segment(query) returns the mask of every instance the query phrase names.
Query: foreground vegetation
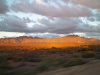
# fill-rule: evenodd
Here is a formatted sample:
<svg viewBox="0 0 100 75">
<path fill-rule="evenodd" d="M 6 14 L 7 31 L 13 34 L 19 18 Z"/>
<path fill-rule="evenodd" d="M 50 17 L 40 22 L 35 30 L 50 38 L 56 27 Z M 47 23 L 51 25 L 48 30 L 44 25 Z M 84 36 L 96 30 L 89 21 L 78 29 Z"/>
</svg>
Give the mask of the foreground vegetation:
<svg viewBox="0 0 100 75">
<path fill-rule="evenodd" d="M 66 48 L 60 49 L 62 48 L 57 48 L 53 47 L 49 49 L 43 49 L 45 48 L 33 50 L 28 50 L 24 49 L 20 50 L 14 49 L 16 50 L 0 50 L 0 75 L 34 75 L 41 72 L 46 71 L 53 70 L 59 68 L 71 67 L 72 66 L 81 65 L 87 63 L 92 60 L 96 59 L 100 59 L 100 46 L 83 46 L 79 47 L 72 47 Z"/>
</svg>

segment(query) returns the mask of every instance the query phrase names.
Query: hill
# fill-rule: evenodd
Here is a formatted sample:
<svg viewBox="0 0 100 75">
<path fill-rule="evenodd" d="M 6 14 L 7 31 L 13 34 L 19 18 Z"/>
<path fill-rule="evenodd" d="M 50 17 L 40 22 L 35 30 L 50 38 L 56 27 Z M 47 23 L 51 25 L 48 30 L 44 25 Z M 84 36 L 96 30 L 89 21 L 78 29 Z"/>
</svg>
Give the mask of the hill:
<svg viewBox="0 0 100 75">
<path fill-rule="evenodd" d="M 68 35 L 70 36 L 55 38 L 47 38 L 47 39 L 35 37 L 27 37 L 27 36 L 12 38 L 1 38 L 0 41 L 0 46 L 17 46 L 15 47 L 20 46 L 26 47 L 29 48 L 27 47 L 34 48 L 49 48 L 53 47 L 62 48 L 73 46 L 89 45 L 100 45 L 100 40 L 98 40 L 94 38 L 88 38 L 80 37 L 76 35 Z"/>
</svg>

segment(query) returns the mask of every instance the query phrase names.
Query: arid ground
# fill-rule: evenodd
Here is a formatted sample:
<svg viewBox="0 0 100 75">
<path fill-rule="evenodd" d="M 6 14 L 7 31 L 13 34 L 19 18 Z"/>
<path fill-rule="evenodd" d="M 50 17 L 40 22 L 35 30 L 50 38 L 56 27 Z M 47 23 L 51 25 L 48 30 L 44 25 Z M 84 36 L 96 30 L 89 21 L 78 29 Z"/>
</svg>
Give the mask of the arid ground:
<svg viewBox="0 0 100 75">
<path fill-rule="evenodd" d="M 52 71 L 46 72 L 39 74 L 37 75 L 100 75 L 100 60 L 95 60 L 93 61 L 92 61 L 88 63 L 83 65 L 75 66 L 67 68 L 63 68 Z"/>
</svg>

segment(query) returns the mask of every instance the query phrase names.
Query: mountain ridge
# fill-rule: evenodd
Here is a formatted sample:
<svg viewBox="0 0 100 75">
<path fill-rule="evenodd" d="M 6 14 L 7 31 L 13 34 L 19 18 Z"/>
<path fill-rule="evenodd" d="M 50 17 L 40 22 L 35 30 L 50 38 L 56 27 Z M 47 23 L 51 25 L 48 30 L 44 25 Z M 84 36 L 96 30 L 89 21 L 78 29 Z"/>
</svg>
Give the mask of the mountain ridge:
<svg viewBox="0 0 100 75">
<path fill-rule="evenodd" d="M 49 38 L 43 39 L 45 38 L 40 38 L 34 37 L 36 38 L 32 37 L 23 37 L 9 38 L 1 38 L 0 41 L 0 46 L 30 46 L 34 48 L 49 48 L 53 47 L 62 48 L 73 46 L 88 45 L 100 45 L 100 40 L 93 38 L 87 38 L 74 35 L 68 35 L 70 36 L 55 38 Z"/>
</svg>

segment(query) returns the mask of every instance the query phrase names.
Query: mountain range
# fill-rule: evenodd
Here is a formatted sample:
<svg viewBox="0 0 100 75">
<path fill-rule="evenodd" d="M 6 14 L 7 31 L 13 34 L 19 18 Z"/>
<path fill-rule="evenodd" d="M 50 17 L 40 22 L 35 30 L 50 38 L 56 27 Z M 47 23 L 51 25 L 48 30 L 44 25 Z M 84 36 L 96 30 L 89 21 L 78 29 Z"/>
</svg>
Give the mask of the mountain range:
<svg viewBox="0 0 100 75">
<path fill-rule="evenodd" d="M 45 38 L 31 37 L 24 36 L 20 37 L 12 38 L 1 38 L 0 41 L 0 46 L 27 46 L 28 47 L 29 46 L 33 48 L 48 48 L 55 47 L 60 48 L 64 47 L 62 48 L 67 47 L 73 46 L 88 45 L 100 45 L 100 40 L 93 38 L 88 38 L 82 37 L 75 35 L 70 35 L 68 36 L 56 38 Z"/>
</svg>

